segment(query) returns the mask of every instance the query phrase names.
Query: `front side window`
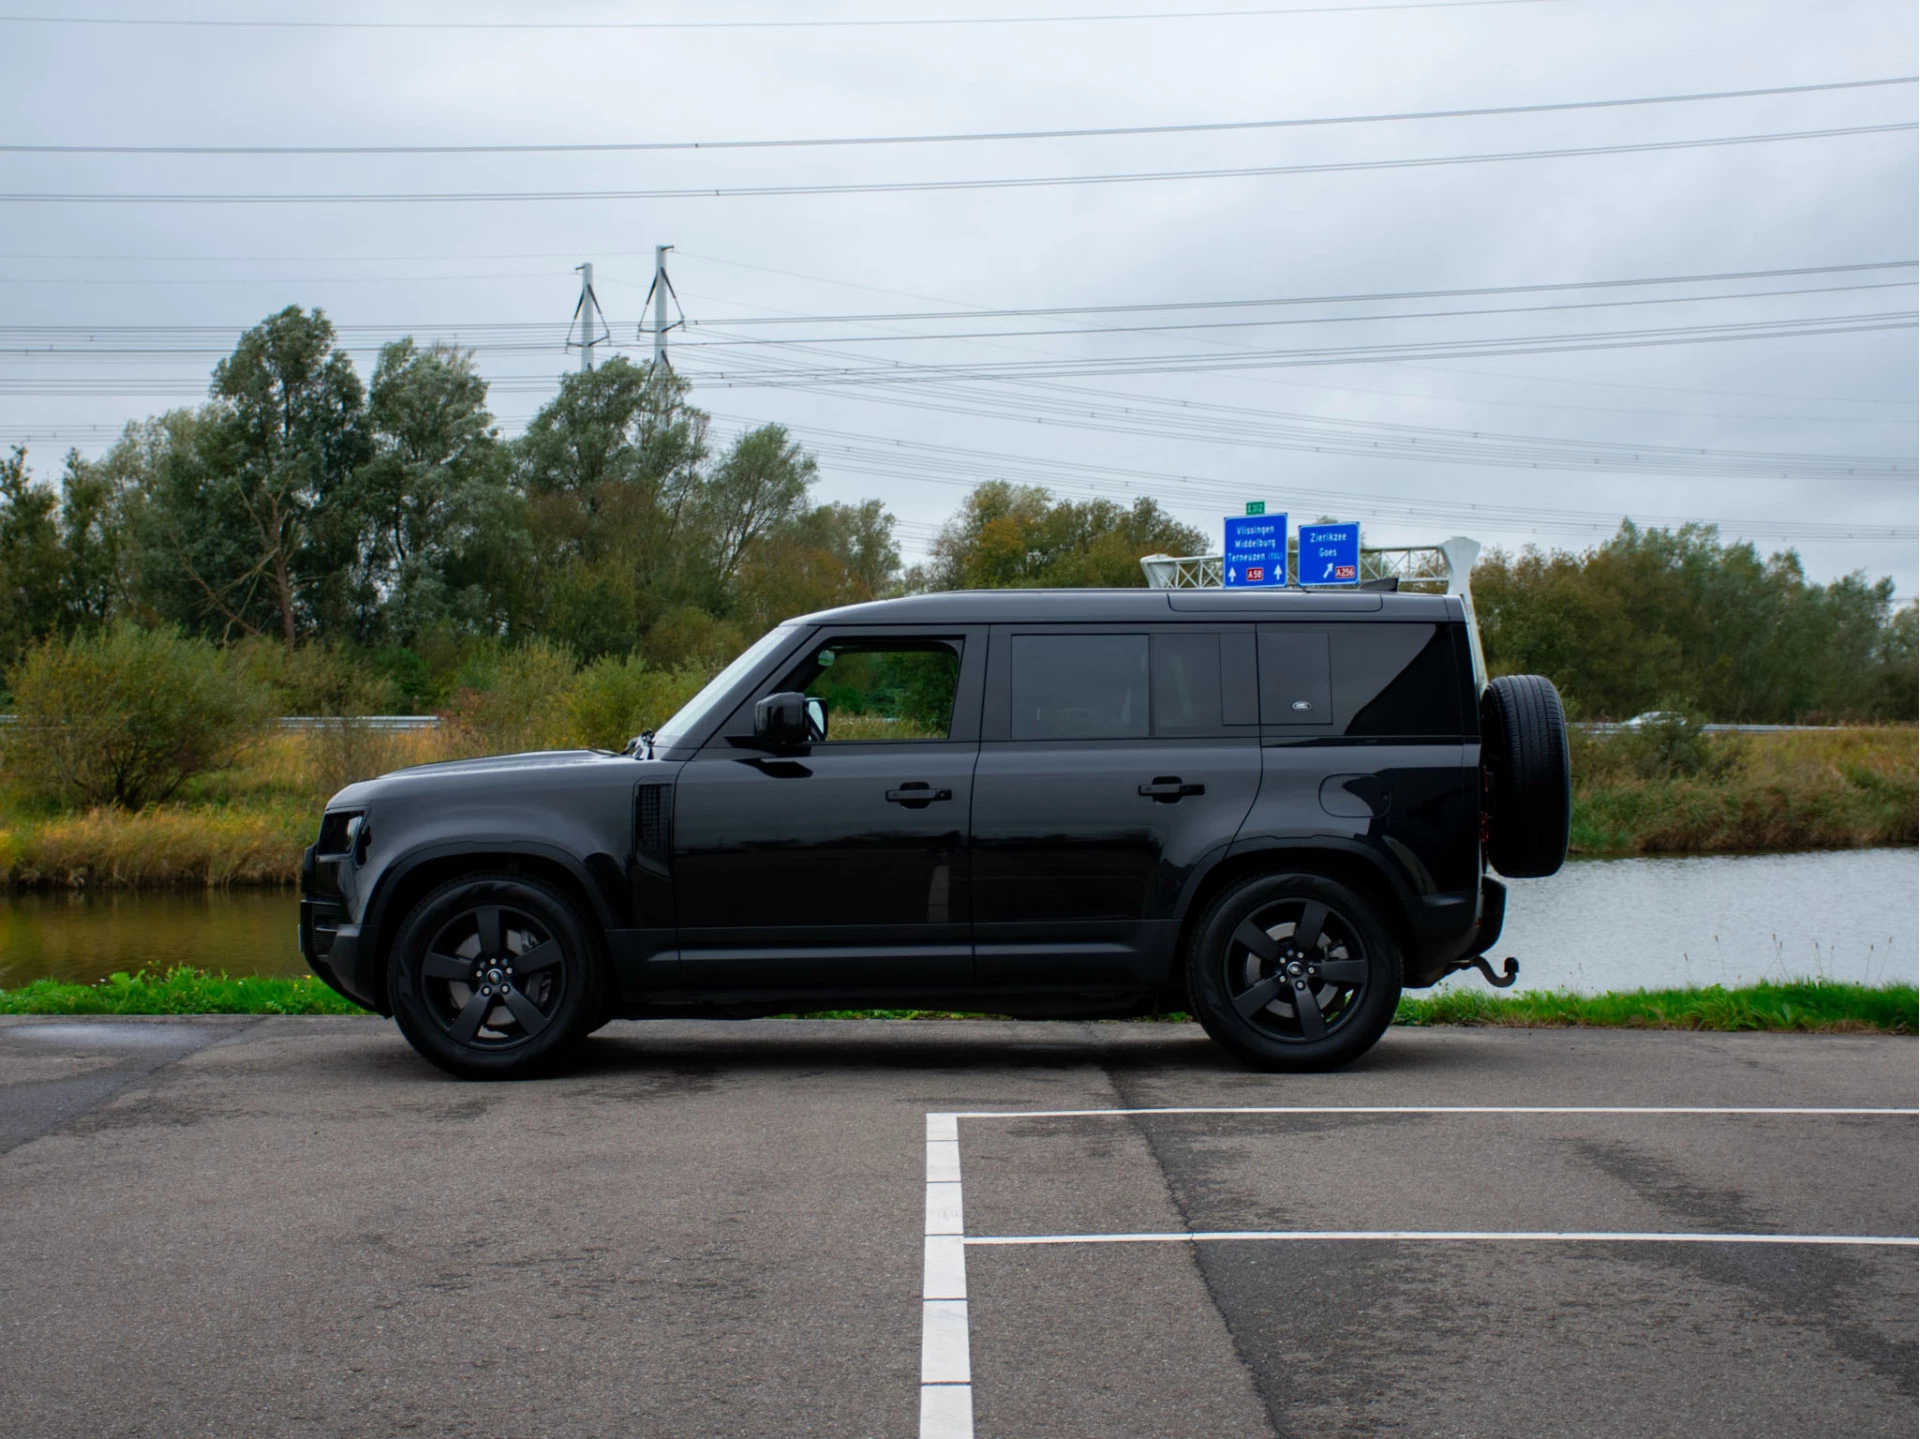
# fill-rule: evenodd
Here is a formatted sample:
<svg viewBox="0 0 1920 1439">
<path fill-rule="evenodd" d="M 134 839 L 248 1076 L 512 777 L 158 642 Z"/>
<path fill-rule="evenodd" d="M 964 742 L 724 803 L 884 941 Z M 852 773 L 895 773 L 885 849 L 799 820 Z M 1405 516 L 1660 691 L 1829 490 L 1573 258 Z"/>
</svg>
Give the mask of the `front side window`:
<svg viewBox="0 0 1920 1439">
<path fill-rule="evenodd" d="M 790 685 L 824 704 L 827 720 L 825 742 L 908 740 L 943 740 L 949 737 L 960 671 L 961 647 L 957 640 L 877 640 L 852 638 L 830 640 L 811 652 Z"/>
<path fill-rule="evenodd" d="M 1082 634 L 1074 635 L 1015 635 L 1011 647 L 1011 737 L 1016 740 L 1145 738 L 1149 733 L 1149 640 L 1145 634 L 1108 635 Z"/>
</svg>

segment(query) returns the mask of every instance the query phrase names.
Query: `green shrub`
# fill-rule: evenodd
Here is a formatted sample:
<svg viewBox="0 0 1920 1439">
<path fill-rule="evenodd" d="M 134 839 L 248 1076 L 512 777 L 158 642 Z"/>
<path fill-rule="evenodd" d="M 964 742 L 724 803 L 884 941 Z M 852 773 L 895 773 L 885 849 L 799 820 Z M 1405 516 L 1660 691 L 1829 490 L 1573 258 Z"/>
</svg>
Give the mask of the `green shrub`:
<svg viewBox="0 0 1920 1439">
<path fill-rule="evenodd" d="M 36 796 L 71 805 L 114 805 L 134 810 L 169 797 L 191 776 L 229 764 L 262 723 L 268 702 L 263 687 L 247 678 L 210 643 L 184 638 L 171 629 L 147 630 L 124 620 L 101 635 L 49 640 L 30 651 L 8 677 L 17 719 L 6 737 L 6 764 L 11 781 Z"/>
<path fill-rule="evenodd" d="M 583 668 L 570 684 L 566 698 L 570 743 L 618 751 L 636 734 L 656 728 L 705 684 L 707 673 L 698 669 L 662 670 L 651 668 L 638 654 L 622 659 L 604 657 Z"/>
<path fill-rule="evenodd" d="M 500 654 L 480 683 L 457 691 L 447 716 L 456 749 L 471 755 L 497 755 L 563 747 L 571 742 L 568 697 L 577 667 L 571 654 L 559 646 L 538 640 Z"/>
</svg>

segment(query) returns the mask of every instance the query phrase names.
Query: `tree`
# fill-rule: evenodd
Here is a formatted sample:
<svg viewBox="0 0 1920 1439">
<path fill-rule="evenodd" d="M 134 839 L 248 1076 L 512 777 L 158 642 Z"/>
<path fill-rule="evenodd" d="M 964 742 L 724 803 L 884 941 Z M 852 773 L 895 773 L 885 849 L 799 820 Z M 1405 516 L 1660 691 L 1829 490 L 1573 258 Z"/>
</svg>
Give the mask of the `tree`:
<svg viewBox="0 0 1920 1439">
<path fill-rule="evenodd" d="M 530 566 L 518 626 L 569 645 L 583 655 L 626 654 L 658 613 L 687 596 L 698 577 L 700 548 L 689 537 L 707 452 L 705 414 L 685 403 L 687 382 L 668 370 L 638 367 L 617 356 L 594 371 L 565 375 L 555 398 L 540 410 L 514 448 L 519 485 L 525 494 Z"/>
<path fill-rule="evenodd" d="M 1199 532 L 1171 518 L 1151 498 L 1139 498 L 1129 509 L 1109 500 L 1056 501 L 1044 488 L 992 481 L 975 488 L 935 539 L 931 563 L 908 578 L 910 587 L 940 589 L 1040 586 L 1140 587 L 1146 583 L 1138 559 L 1152 553 L 1193 554 L 1206 544 Z"/>
<path fill-rule="evenodd" d="M 60 582 L 63 559 L 56 516 L 60 497 L 50 488 L 33 482 L 26 466 L 26 450 L 15 446 L 9 457 L 0 462 L 0 663 L 11 663 L 29 644 L 55 629 L 60 618 Z"/>
<path fill-rule="evenodd" d="M 722 589 L 731 586 L 750 547 L 773 531 L 792 521 L 802 508 L 818 467 L 780 425 L 765 425 L 741 435 L 708 481 L 699 488 L 715 580 Z"/>
<path fill-rule="evenodd" d="M 877 499 L 855 505 L 827 504 L 802 511 L 769 532 L 739 572 L 735 589 L 753 629 L 762 630 L 794 615 L 876 599 L 890 592 L 899 580 L 900 554 L 893 537 L 894 519 Z"/>
<path fill-rule="evenodd" d="M 161 527 L 184 576 L 199 595 L 202 613 L 225 635 L 275 629 L 290 650 L 305 629 L 339 626 L 352 605 L 345 581 L 351 573 L 355 526 L 337 503 L 367 451 L 363 389 L 348 357 L 333 346 L 333 328 L 322 313 L 289 307 L 243 335 L 233 354 L 216 365 L 211 391 L 213 403 L 192 429 L 192 446 L 171 446 L 157 495 Z"/>
<path fill-rule="evenodd" d="M 370 614 L 360 617 L 363 636 L 381 628 L 407 640 L 459 607 L 460 563 L 492 508 L 498 506 L 511 482 L 506 456 L 487 407 L 487 383 L 473 371 L 471 353 L 440 346 L 420 351 L 409 337 L 383 347 L 370 384 L 367 417 L 372 457 L 355 472 L 350 501 L 361 527 L 354 559 L 363 580 L 357 588 L 379 597 L 380 623 Z"/>
<path fill-rule="evenodd" d="M 1797 555 L 1790 551 L 1762 558 L 1750 543 L 1723 544 L 1712 525 L 1643 530 L 1627 522 L 1608 542 L 1583 554 L 1526 550 L 1515 557 L 1489 551 L 1473 574 L 1474 593 L 1490 668 L 1496 673 L 1524 671 L 1546 674 L 1587 715 L 1618 718 L 1655 708 L 1686 708 L 1723 721 L 1788 722 L 1814 715 L 1861 717 L 1905 712 L 1889 705 L 1887 671 L 1892 582 L 1853 574 L 1823 586 L 1808 582 Z"/>
</svg>

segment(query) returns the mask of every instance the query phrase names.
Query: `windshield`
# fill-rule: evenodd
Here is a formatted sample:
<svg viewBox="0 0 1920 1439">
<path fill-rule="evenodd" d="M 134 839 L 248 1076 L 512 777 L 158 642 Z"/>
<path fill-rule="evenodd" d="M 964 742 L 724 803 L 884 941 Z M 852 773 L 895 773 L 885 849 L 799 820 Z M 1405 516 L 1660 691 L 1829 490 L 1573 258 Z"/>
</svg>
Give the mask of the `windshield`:
<svg viewBox="0 0 1920 1439">
<path fill-rule="evenodd" d="M 658 729 L 652 742 L 657 750 L 671 748 L 708 718 L 709 713 L 745 675 L 792 638 L 787 626 L 772 629 L 736 658 Z"/>
</svg>

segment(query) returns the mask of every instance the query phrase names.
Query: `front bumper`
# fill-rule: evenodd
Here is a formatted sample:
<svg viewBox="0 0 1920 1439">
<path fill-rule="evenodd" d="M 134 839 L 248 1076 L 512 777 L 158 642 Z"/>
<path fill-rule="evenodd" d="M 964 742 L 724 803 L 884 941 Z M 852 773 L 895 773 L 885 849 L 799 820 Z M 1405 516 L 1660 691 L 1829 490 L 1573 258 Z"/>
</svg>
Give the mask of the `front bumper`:
<svg viewBox="0 0 1920 1439">
<path fill-rule="evenodd" d="M 310 847 L 303 856 L 298 935 L 300 950 L 313 973 L 342 997 L 371 1009 L 380 1008 L 359 971 L 359 927 L 349 922 L 345 899 L 337 893 L 315 892 L 326 888 L 321 882 L 314 848 Z"/>
</svg>

